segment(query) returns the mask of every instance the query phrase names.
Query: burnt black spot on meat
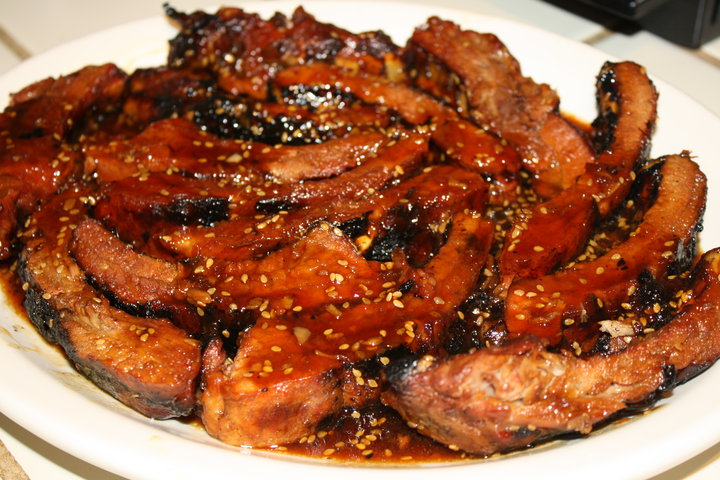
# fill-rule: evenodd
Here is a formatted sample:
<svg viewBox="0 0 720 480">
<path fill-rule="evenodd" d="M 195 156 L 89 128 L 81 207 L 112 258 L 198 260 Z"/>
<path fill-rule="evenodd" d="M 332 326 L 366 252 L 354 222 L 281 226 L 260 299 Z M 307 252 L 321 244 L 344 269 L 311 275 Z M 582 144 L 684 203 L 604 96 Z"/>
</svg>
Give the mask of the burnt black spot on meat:
<svg viewBox="0 0 720 480">
<path fill-rule="evenodd" d="M 643 271 L 638 279 L 638 285 L 636 291 L 631 297 L 631 301 L 637 309 L 647 315 L 648 321 L 647 327 L 656 329 L 666 324 L 672 317 L 672 312 L 668 303 L 670 299 L 667 290 L 647 271 Z"/>
<path fill-rule="evenodd" d="M 368 228 L 369 222 L 367 215 L 363 215 L 346 221 L 337 226 L 346 236 L 352 238 L 356 238 L 366 233 Z"/>
<path fill-rule="evenodd" d="M 153 205 L 152 214 L 158 217 L 163 218 L 173 223 L 183 225 L 190 225 L 199 224 L 205 226 L 210 226 L 216 222 L 228 219 L 229 203 L 228 198 L 210 197 L 197 199 L 183 198 L 175 200 L 169 204 L 157 205 Z"/>
<path fill-rule="evenodd" d="M 344 44 L 339 38 L 326 38 L 312 45 L 306 53 L 309 60 L 324 62 L 331 62 L 344 46 Z"/>
<path fill-rule="evenodd" d="M 254 208 L 258 212 L 262 213 L 266 215 L 276 214 L 282 211 L 291 211 L 298 207 L 298 203 L 287 197 L 272 197 L 270 198 L 265 198 L 257 201 Z"/>
<path fill-rule="evenodd" d="M 408 376 L 412 374 L 417 364 L 418 357 L 406 350 L 397 349 L 391 352 L 387 352 L 384 356 L 390 358 L 390 362 L 384 371 L 385 376 L 388 381 L 393 384 L 401 384 Z"/>
<path fill-rule="evenodd" d="M 592 124 L 594 135 L 593 140 L 595 144 L 596 151 L 601 152 L 607 150 L 613 143 L 615 139 L 615 130 L 618 120 L 617 109 L 610 108 L 619 101 L 618 94 L 617 81 L 614 69 L 609 67 L 612 67 L 607 62 L 603 67 L 597 79 L 597 88 L 598 96 L 597 101 L 599 114 Z"/>
<path fill-rule="evenodd" d="M 32 274 L 26 270 L 26 262 L 21 259 L 18 265 L 18 271 L 21 281 L 28 284 L 29 286 L 25 293 L 23 304 L 33 324 L 47 341 L 53 343 L 57 343 L 58 339 L 56 337 L 57 330 L 53 328 L 54 322 L 58 320 L 60 313 L 51 307 L 49 303 L 43 296 L 44 293 L 32 282 Z"/>
<path fill-rule="evenodd" d="M 371 246 L 365 254 L 366 259 L 373 261 L 387 262 L 392 260 L 392 252 L 397 249 L 403 249 L 410 245 L 413 238 L 418 231 L 417 227 L 414 226 L 410 228 L 392 228 L 386 233 L 374 241 Z"/>
<path fill-rule="evenodd" d="M 219 137 L 246 140 L 251 140 L 271 144 L 301 145 L 322 142 L 336 137 L 335 132 L 330 128 L 311 119 L 296 118 L 287 114 L 268 115 L 261 111 L 250 107 L 235 99 L 217 95 L 207 100 L 200 102 L 193 109 L 193 120 L 203 130 Z"/>
<path fill-rule="evenodd" d="M 221 339 L 224 353 L 230 358 L 234 358 L 238 350 L 239 337 L 250 328 L 255 325 L 257 317 L 254 313 L 246 310 L 237 310 L 230 312 L 224 312 L 222 316 L 216 314 L 212 307 L 206 310 L 206 318 L 202 324 L 200 336 L 204 345 L 208 345 L 211 339 L 216 338 Z"/>
<path fill-rule="evenodd" d="M 19 133 L 17 136 L 22 139 L 29 139 L 38 138 L 42 137 L 46 135 L 46 132 L 41 128 L 38 127 L 30 131 Z"/>
<path fill-rule="evenodd" d="M 293 105 L 315 109 L 323 107 L 332 107 L 341 108 L 357 101 L 357 98 L 352 94 L 330 86 L 290 85 L 292 86 L 282 88 L 281 91 L 275 94 L 275 100 L 289 105 Z"/>
</svg>

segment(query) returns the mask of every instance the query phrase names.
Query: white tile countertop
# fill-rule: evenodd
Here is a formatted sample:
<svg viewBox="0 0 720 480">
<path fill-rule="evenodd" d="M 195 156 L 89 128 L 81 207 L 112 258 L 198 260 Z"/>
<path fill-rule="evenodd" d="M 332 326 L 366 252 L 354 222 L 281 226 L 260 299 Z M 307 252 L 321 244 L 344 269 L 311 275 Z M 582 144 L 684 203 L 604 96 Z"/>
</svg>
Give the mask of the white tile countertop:
<svg viewBox="0 0 720 480">
<path fill-rule="evenodd" d="M 417 0 L 413 3 L 455 8 L 501 17 L 537 26 L 574 40 L 587 43 L 615 57 L 635 61 L 643 65 L 655 76 L 685 92 L 720 117 L 720 37 L 696 51 L 680 47 L 648 32 L 622 33 L 609 30 L 601 24 L 557 7 L 558 2 L 549 3 L 539 0 Z M 116 2 L 92 0 L 3 0 L 0 4 L 0 74 L 7 72 L 27 58 L 66 42 L 112 26 L 162 13 L 161 1 L 131 0 Z M 67 480 L 74 479 L 118 479 L 122 478 L 83 462 L 47 443 L 0 413 L 0 440 L 32 480 L 47 479 Z M 705 480 L 720 478 L 720 443 L 695 458 L 658 476 L 654 480 L 671 480 L 682 479 Z M 232 0 L 225 2 L 199 0 L 173 0 L 172 6 L 187 11 L 219 4 L 241 4 Z M 23 478 L 14 476 L 0 464 L 0 480 Z M 607 472 L 610 477 L 616 477 L 612 472 Z M 0 395 L 9 394 L 0 389 Z"/>
</svg>

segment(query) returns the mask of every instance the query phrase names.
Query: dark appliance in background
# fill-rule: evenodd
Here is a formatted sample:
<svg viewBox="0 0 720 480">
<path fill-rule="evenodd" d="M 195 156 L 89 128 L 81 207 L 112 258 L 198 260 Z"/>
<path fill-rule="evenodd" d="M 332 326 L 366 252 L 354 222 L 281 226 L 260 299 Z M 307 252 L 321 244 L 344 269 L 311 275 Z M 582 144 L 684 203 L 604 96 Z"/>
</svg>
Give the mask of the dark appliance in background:
<svg viewBox="0 0 720 480">
<path fill-rule="evenodd" d="M 634 23 L 641 28 L 681 45 L 692 48 L 697 48 L 720 35 L 720 0 L 573 0 L 574 4 L 579 2 L 608 13 L 615 17 Z M 550 2 L 565 6 L 572 2 Z"/>
</svg>

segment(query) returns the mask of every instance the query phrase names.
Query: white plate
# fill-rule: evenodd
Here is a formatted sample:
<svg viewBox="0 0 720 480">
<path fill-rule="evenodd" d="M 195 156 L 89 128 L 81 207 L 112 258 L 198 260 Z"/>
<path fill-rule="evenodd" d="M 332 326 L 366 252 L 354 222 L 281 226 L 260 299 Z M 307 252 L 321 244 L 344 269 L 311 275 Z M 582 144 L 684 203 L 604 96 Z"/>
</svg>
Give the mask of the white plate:
<svg viewBox="0 0 720 480">
<path fill-rule="evenodd" d="M 720 408 L 717 403 L 717 387 L 720 383 L 720 367 L 715 367 L 682 387 L 653 412 L 586 438 L 557 444 L 494 460 L 431 467 L 382 469 L 353 468 L 232 448 L 210 439 L 201 428 L 174 421 L 152 421 L 123 406 L 93 386 L 70 367 L 61 353 L 46 344 L 29 324 L 8 307 L 0 307 L 0 411 L 45 440 L 75 456 L 114 473 L 137 479 L 194 478 L 219 475 L 260 479 L 269 473 L 296 478 L 343 478 L 348 480 L 377 475 L 418 480 L 446 475 L 456 479 L 540 477 L 597 478 L 617 475 L 623 478 L 645 478 L 673 467 L 720 441 Z M 356 31 L 382 29 L 402 45 L 414 29 L 432 14 L 456 21 L 466 28 L 496 33 L 520 61 L 524 73 L 559 90 L 563 110 L 590 122 L 594 116 L 594 78 L 607 56 L 591 48 L 535 28 L 503 20 L 460 11 L 398 4 L 329 3 L 303 2 L 307 10 L 319 18 Z M 46 76 L 68 73 L 90 63 L 115 62 L 126 70 L 163 63 L 167 41 L 177 32 L 163 17 L 157 17 L 108 30 L 57 48 L 25 62 L 0 79 L 0 104 L 4 104 L 7 94 Z M 653 156 L 691 150 L 709 178 L 709 206 L 717 205 L 720 192 L 720 150 L 716 137 L 720 131 L 720 120 L 685 95 L 662 82 L 656 81 L 660 94 L 659 123 L 653 146 Z M 720 244 L 720 211 L 710 207 L 706 214 L 702 243 L 706 249 Z M 290 13 L 297 4 L 293 2 L 258 2 L 242 4 L 247 10 L 261 13 L 266 18 L 276 10 Z"/>
</svg>

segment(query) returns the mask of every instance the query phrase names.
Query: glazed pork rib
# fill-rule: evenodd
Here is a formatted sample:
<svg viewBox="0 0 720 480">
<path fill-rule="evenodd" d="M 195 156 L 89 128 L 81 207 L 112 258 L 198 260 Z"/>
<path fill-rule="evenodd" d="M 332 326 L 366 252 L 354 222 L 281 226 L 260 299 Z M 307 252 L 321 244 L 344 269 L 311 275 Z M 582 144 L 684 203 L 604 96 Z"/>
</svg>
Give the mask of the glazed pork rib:
<svg viewBox="0 0 720 480">
<path fill-rule="evenodd" d="M 539 84 L 523 76 L 518 62 L 496 36 L 463 30 L 453 23 L 432 16 L 425 25 L 415 30 L 404 52 L 404 60 L 411 79 L 416 85 L 457 108 L 461 114 L 515 145 L 525 161 L 525 167 L 537 177 L 536 187 L 545 193 L 551 194 L 570 186 L 594 156 L 586 140 L 558 111 L 559 100 L 556 93 L 546 84 Z"/>
<path fill-rule="evenodd" d="M 68 76 L 40 81 L 14 95 L 0 120 L 4 149 L 0 155 L 0 260 L 19 250 L 17 268 L 30 321 L 49 342 L 58 344 L 78 371 L 129 407 L 154 419 L 198 415 L 209 434 L 228 444 L 262 448 L 310 442 L 321 427 L 328 438 L 360 415 L 365 426 L 377 410 L 390 411 L 391 422 L 417 424 L 419 433 L 478 457 L 523 448 L 567 432 L 585 434 L 610 419 L 650 405 L 657 397 L 711 365 L 720 355 L 720 249 L 697 257 L 696 238 L 705 205 L 706 179 L 688 152 L 647 161 L 656 118 L 657 91 L 642 67 L 630 62 L 605 63 L 596 80 L 598 116 L 586 133 L 560 112 L 558 95 L 548 86 L 523 76 L 519 63 L 496 36 L 468 31 L 434 16 L 415 31 L 404 48 L 396 46 L 383 32 L 355 33 L 320 22 L 299 7 L 290 17 L 279 13 L 268 20 L 236 8 L 186 14 L 165 8 L 182 29 L 171 42 L 167 64 L 126 74 L 113 65 L 90 66 Z M 612 236 L 595 255 L 584 255 L 605 232 Z M 417 436 L 404 426 L 398 444 Z"/>
<path fill-rule="evenodd" d="M 531 278 L 542 276 L 573 259 L 584 246 L 596 223 L 612 214 L 629 193 L 635 174 L 646 163 L 648 147 L 656 119 L 657 92 L 642 67 L 631 62 L 614 63 L 606 62 L 598 76 L 596 94 L 599 114 L 594 123 L 593 135 L 597 140 L 600 152 L 594 162 L 586 164 L 584 172 L 576 178 L 575 182 L 556 196 L 536 205 L 517 220 L 507 235 L 499 261 L 499 267 L 505 283 L 514 277 Z"/>
<path fill-rule="evenodd" d="M 594 260 L 578 263 L 565 269 L 536 278 L 518 278 L 509 286 L 505 310 L 505 323 L 511 335 L 534 334 L 556 344 L 567 333 L 567 328 L 592 328 L 593 321 L 599 317 L 615 317 L 622 309 L 621 304 L 628 302 L 633 292 L 638 288 L 641 275 L 650 275 L 656 282 L 664 283 L 669 271 L 683 271 L 694 258 L 697 232 L 705 209 L 706 179 L 695 163 L 684 154 L 671 156 L 663 160 L 658 173 L 660 181 L 656 200 L 645 214 L 641 223 L 628 240 Z"/>
<path fill-rule="evenodd" d="M 695 269 L 687 302 L 676 316 L 664 327 L 636 341 L 619 353 L 579 358 L 570 353 L 550 353 L 542 342 L 532 337 L 526 337 L 502 346 L 485 348 L 472 354 L 459 355 L 447 360 L 423 358 L 404 369 L 399 368 L 391 375 L 392 387 L 384 395 L 383 400 L 401 412 L 405 419 L 418 425 L 418 430 L 447 445 L 484 456 L 529 446 L 539 441 L 567 432 L 589 433 L 596 424 L 629 407 L 652 400 L 655 394 L 670 389 L 713 364 L 720 355 L 720 337 L 718 296 L 720 292 L 720 251 L 714 250 L 706 254 Z"/>
<path fill-rule="evenodd" d="M 74 227 L 85 217 L 86 203 L 91 192 L 81 187 L 70 187 L 33 215 L 23 236 L 24 247 L 20 255 L 19 270 L 26 296 L 24 303 L 32 322 L 47 340 L 62 347 L 77 369 L 99 386 L 122 402 L 147 416 L 161 419 L 188 415 L 195 407 L 195 388 L 200 366 L 200 343 L 165 319 L 150 319 L 133 316 L 110 306 L 108 301 L 85 281 L 85 275 L 69 255 L 67 248 Z"/>
</svg>

